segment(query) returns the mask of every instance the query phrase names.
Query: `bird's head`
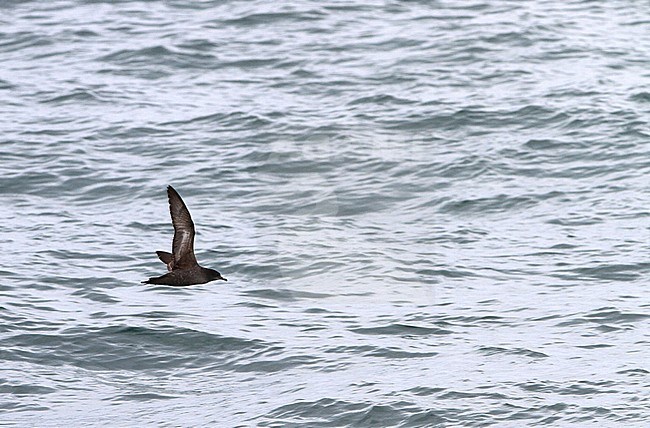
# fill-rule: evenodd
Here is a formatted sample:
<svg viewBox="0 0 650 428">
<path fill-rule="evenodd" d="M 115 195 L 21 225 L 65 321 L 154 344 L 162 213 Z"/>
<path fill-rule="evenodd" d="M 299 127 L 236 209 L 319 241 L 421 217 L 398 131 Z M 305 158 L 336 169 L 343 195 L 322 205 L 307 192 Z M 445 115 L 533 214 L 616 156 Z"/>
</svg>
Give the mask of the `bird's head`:
<svg viewBox="0 0 650 428">
<path fill-rule="evenodd" d="M 227 281 L 227 279 L 221 276 L 221 275 L 218 271 L 211 269 L 207 269 L 208 277 L 209 278 L 208 281 L 220 280 Z"/>
</svg>

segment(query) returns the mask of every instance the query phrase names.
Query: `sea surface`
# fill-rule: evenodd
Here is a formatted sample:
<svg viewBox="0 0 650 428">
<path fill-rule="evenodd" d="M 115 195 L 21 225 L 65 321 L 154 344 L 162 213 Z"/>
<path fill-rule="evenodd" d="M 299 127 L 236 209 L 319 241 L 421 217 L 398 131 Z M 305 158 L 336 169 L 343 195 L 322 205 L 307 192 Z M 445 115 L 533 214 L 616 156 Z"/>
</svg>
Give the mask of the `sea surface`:
<svg viewBox="0 0 650 428">
<path fill-rule="evenodd" d="M 303 427 L 503 427 L 546 426 L 649 427 L 650 419 L 650 11 L 643 1 L 188 1 L 56 1 L 1 1 L 0 7 L 0 425 L 15 427 Z M 200 264 L 219 270 L 229 281 L 183 288 L 142 285 L 141 281 L 165 272 L 154 251 L 171 249 L 172 230 L 165 189 L 170 183 L 184 196 L 197 228 L 196 251 Z"/>
</svg>

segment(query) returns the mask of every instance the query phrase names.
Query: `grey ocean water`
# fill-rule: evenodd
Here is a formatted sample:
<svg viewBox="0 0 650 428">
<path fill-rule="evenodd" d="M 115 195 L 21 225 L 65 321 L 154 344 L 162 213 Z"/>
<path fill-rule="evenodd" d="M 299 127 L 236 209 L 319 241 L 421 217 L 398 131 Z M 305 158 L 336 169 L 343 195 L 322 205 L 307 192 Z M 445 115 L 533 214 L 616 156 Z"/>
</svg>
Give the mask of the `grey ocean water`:
<svg viewBox="0 0 650 428">
<path fill-rule="evenodd" d="M 646 1 L 279 1 L 8 1 L 0 3 L 0 358 L 0 426 L 393 426 L 650 426 L 650 254 L 650 24 Z M 170 249 L 172 232 L 165 191 L 170 183 L 184 196 L 197 225 L 198 262 L 221 271 L 230 280 L 185 289 L 143 286 L 139 281 L 165 272 L 153 251 Z"/>
</svg>

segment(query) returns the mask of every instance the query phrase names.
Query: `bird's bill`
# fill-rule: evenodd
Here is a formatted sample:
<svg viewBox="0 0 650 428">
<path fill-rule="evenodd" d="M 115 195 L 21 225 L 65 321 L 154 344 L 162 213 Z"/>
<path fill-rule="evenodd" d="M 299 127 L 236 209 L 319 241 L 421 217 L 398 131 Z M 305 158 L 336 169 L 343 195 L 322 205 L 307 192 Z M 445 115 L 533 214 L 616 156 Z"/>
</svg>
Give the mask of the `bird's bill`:
<svg viewBox="0 0 650 428">
<path fill-rule="evenodd" d="M 224 281 L 228 281 L 226 278 L 222 277 L 219 278 L 219 279 Z"/>
</svg>

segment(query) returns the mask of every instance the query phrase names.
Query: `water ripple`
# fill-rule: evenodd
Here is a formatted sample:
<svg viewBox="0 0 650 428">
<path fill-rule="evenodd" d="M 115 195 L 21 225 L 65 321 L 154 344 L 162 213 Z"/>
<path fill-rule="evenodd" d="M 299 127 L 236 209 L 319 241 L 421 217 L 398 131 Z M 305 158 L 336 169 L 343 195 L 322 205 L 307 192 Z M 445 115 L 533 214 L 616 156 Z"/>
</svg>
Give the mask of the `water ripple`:
<svg viewBox="0 0 650 428">
<path fill-rule="evenodd" d="M 648 426 L 646 343 L 648 322 L 647 259 L 649 149 L 647 69 L 647 9 L 634 2 L 510 2 L 506 1 L 386 2 L 122 2 L 57 0 L 53 2 L 2 2 L 0 93 L 0 219 L 0 337 L 2 422 L 15 426 L 132 426 L 134 419 L 151 426 L 501 426 L 544 425 Z M 183 195 L 196 225 L 196 254 L 200 264 L 220 270 L 230 281 L 187 288 L 143 287 L 139 281 L 165 270 L 154 251 L 169 249 L 173 232 L 164 188 L 171 183 Z"/>
</svg>

